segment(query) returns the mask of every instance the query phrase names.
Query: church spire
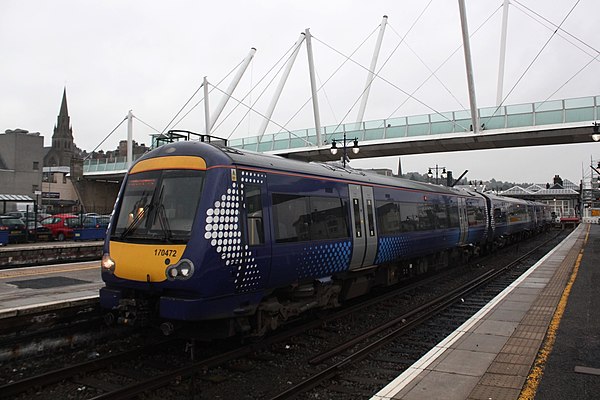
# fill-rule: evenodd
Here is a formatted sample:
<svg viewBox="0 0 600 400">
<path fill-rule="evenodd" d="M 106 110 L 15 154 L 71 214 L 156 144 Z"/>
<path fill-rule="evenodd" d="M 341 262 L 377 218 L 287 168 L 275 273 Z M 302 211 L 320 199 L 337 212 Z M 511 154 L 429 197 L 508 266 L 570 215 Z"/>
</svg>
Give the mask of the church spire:
<svg viewBox="0 0 600 400">
<path fill-rule="evenodd" d="M 68 114 L 68 110 L 66 96 L 66 88 L 65 86 L 63 93 L 61 105 L 59 114 L 57 118 L 57 123 L 54 130 L 53 138 L 64 138 L 73 141 L 72 130 L 70 124 L 70 118 Z"/>
<path fill-rule="evenodd" d="M 61 116 L 68 117 L 68 113 L 66 95 L 66 88 L 65 86 L 63 93 L 62 101 L 60 110 L 59 115 L 59 120 Z"/>
</svg>

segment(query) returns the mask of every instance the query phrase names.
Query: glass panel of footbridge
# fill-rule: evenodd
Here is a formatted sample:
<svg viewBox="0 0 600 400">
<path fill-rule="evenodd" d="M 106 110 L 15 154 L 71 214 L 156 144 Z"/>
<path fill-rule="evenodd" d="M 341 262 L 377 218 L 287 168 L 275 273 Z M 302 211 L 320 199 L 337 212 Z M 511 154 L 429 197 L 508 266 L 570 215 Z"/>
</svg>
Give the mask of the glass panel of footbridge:
<svg viewBox="0 0 600 400">
<path fill-rule="evenodd" d="M 596 109 L 598 104 L 594 102 L 594 97 L 587 97 L 581 98 L 569 99 L 565 100 L 565 122 L 574 122 L 593 121 L 598 119 L 598 114 Z"/>
<path fill-rule="evenodd" d="M 535 119 L 535 125 L 558 124 L 563 123 L 563 104 L 562 100 L 555 100 L 553 101 L 549 101 L 534 103 Z"/>
</svg>

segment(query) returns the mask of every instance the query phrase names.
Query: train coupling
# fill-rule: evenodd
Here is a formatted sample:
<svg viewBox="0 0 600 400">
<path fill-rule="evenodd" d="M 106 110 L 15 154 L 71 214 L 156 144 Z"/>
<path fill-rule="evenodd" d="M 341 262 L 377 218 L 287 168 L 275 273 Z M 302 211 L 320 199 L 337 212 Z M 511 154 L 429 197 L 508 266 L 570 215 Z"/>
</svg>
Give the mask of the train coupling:
<svg viewBox="0 0 600 400">
<path fill-rule="evenodd" d="M 150 314 L 150 307 L 147 300 L 134 298 L 124 298 L 119 301 L 117 308 L 118 315 L 117 324 L 135 327 L 147 326 L 149 324 Z"/>
</svg>

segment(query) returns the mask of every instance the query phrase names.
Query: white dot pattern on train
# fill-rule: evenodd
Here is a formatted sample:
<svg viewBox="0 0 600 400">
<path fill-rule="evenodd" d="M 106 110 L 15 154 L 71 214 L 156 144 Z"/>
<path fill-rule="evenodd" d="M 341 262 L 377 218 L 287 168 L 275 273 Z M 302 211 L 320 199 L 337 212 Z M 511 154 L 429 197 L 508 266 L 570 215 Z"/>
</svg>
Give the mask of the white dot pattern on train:
<svg viewBox="0 0 600 400">
<path fill-rule="evenodd" d="M 205 237 L 220 256 L 225 265 L 231 269 L 236 292 L 249 292 L 259 287 L 262 279 L 254 254 L 247 244 L 243 244 L 240 215 L 240 209 L 245 208 L 244 197 L 244 183 L 231 182 L 231 186 L 221 196 L 206 213 Z M 247 178 L 242 178 L 242 182 L 248 182 Z M 258 179 L 253 176 L 253 180 Z"/>
</svg>

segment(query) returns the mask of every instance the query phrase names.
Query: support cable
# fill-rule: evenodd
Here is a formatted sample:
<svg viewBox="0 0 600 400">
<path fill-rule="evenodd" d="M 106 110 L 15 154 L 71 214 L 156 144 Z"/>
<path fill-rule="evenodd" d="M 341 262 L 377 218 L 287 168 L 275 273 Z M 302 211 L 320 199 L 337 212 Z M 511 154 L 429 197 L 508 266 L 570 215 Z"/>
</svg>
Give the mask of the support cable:
<svg viewBox="0 0 600 400">
<path fill-rule="evenodd" d="M 408 43 L 405 39 L 404 43 L 409 50 L 414 54 L 421 63 L 421 64 L 425 66 L 430 73 L 430 77 L 434 77 L 440 84 L 450 95 L 458 104 L 462 109 L 467 109 L 458 98 L 452 92 L 437 75 L 435 71 L 430 68 L 425 62 Z M 396 33 L 400 37 L 397 31 L 390 25 L 390 27 L 394 33 Z"/>
<path fill-rule="evenodd" d="M 160 132 L 157 129 L 151 126 L 147 123 L 137 117 L 138 116 L 133 115 L 133 119 L 134 118 L 140 122 L 144 125 L 156 132 Z"/>
<path fill-rule="evenodd" d="M 411 93 L 403 102 L 390 113 L 386 119 L 390 119 L 400 108 L 404 106 L 409 99 L 416 93 L 433 77 L 435 73 L 439 71 L 455 54 L 461 50 L 463 46 L 460 44 L 432 73 L 416 88 Z M 502 5 L 500 5 L 474 30 L 470 37 L 474 37 L 482 27 L 486 25 L 491 19 L 502 7 Z M 462 125 L 450 120 L 443 115 L 439 114 L 454 125 L 466 130 L 466 127 L 462 126 Z"/>
<path fill-rule="evenodd" d="M 581 39 L 570 33 L 563 28 L 562 28 L 533 10 L 524 5 L 516 0 L 511 0 L 511 2 L 518 6 L 517 9 L 527 15 L 534 20 L 548 29 L 552 29 L 554 28 L 562 32 L 576 41 L 582 44 L 590 49 L 595 53 L 600 53 L 600 51 L 594 47 L 590 45 Z M 542 22 L 525 13 L 526 12 L 518 8 L 521 7 L 533 14 L 544 21 L 553 28 L 543 24 Z M 570 43 L 576 47 L 584 52 L 585 51 L 562 35 L 559 32 L 558 35 L 562 37 Z M 593 57 L 593 55 L 586 52 L 589 56 Z"/>
<path fill-rule="evenodd" d="M 317 90 L 317 92 L 321 90 L 346 63 L 350 58 L 341 53 L 338 53 L 346 58 L 344 60 L 338 67 L 325 81 Z M 288 120 L 285 124 L 287 126 L 300 112 L 306 105 L 310 103 L 312 97 L 309 97 L 305 102 Z M 351 54 L 350 57 L 354 55 L 379 28 L 379 24 Z M 313 35 L 312 36 L 313 39 L 321 41 Z"/>
<path fill-rule="evenodd" d="M 203 88 L 203 84 L 201 84 L 187 101 L 172 119 L 166 126 L 161 133 L 164 133 L 177 117 L 185 108 L 198 92 Z M 171 126 L 173 127 L 177 126 L 184 118 L 200 104 L 204 101 L 204 97 L 193 106 L 174 124 Z M 235 66 L 220 80 L 218 84 L 222 83 L 229 76 L 245 61 L 242 60 Z"/>
<path fill-rule="evenodd" d="M 96 150 L 116 131 L 123 123 L 123 122 L 127 120 L 127 116 L 125 117 L 124 117 L 114 129 L 97 145 L 84 159 L 84 161 L 91 157 Z"/>
<path fill-rule="evenodd" d="M 252 108 L 252 107 L 245 104 L 240 100 L 233 96 L 230 96 L 230 99 L 232 99 L 237 102 L 244 107 L 248 108 L 249 110 L 254 112 L 260 116 L 268 120 L 273 123 L 279 127 L 284 131 L 294 136 L 299 139 L 303 140 L 305 142 L 310 146 L 314 146 L 315 145 L 309 142 L 309 141 L 297 135 L 290 131 L 280 124 L 275 121 L 271 119 L 267 118 L 267 116 L 263 114 Z M 216 90 L 225 94 L 225 92 L 219 88 L 215 86 L 214 87 Z"/>
<path fill-rule="evenodd" d="M 371 80 L 370 80 L 361 93 L 344 116 L 340 121 L 331 134 L 332 135 L 336 132 L 339 127 L 347 117 L 361 99 L 364 94 L 370 87 L 372 83 L 376 77 L 380 77 L 381 72 L 398 49 L 408 35 L 412 30 L 428 8 L 431 4 L 433 0 L 430 0 L 429 2 L 411 25 L 406 33 L 399 42 L 376 72 L 369 69 L 359 64 L 361 67 L 366 69 L 372 76 Z"/>
<path fill-rule="evenodd" d="M 508 93 L 490 116 L 486 120 L 485 122 L 479 122 L 484 124 L 496 115 L 507 99 L 515 89 L 536 61 L 552 39 L 557 33 L 563 24 L 570 15 L 581 0 L 578 0 L 556 28 L 552 34 L 545 43 L 521 75 Z"/>
<path fill-rule="evenodd" d="M 248 109 L 237 124 L 232 130 L 227 139 L 229 139 L 233 134 L 249 113 L 250 111 L 254 111 L 253 109 L 254 105 L 258 102 L 276 78 L 292 55 L 294 50 L 294 45 L 292 45 L 273 65 L 263 76 L 242 98 L 242 103 L 247 97 L 251 96 L 253 90 L 257 88 L 278 65 L 281 64 L 278 70 L 264 88 L 254 102 L 255 103 L 250 102 L 250 106 L 246 106 Z M 231 110 L 229 112 L 214 129 L 216 131 L 232 114 L 240 105 L 239 101 L 238 104 Z M 282 62 L 286 56 L 285 62 Z"/>
<path fill-rule="evenodd" d="M 438 110 L 430 106 L 421 100 L 412 95 L 389 80 L 376 73 L 375 72 L 375 76 L 379 78 L 402 93 L 408 96 L 420 104 L 434 112 L 432 113 L 438 114 L 447 120 L 459 126 L 460 125 L 449 119 Z M 362 68 L 369 70 L 365 67 L 359 63 L 353 60 L 349 57 L 340 52 L 326 43 L 316 38 L 314 38 L 324 45 L 333 51 L 345 57 L 350 61 Z"/>
</svg>

